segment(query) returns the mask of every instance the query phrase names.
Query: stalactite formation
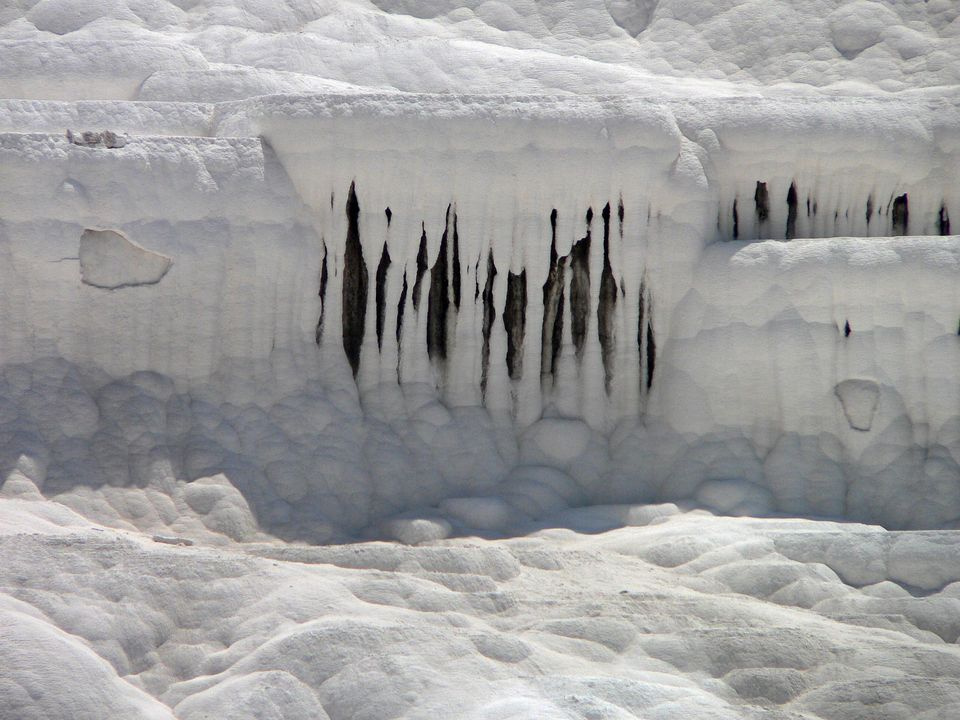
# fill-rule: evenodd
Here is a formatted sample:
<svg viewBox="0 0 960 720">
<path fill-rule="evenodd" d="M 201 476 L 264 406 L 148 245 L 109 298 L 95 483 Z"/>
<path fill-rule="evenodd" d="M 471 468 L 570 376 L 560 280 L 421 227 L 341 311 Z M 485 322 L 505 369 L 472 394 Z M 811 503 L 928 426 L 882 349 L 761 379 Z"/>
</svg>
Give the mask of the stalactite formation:
<svg viewBox="0 0 960 720">
<path fill-rule="evenodd" d="M 328 280 L 328 251 L 324 242 L 323 249 L 323 255 L 319 279 L 319 290 L 318 294 L 320 299 L 321 309 L 315 333 L 315 341 L 318 346 L 321 343 L 323 332 L 325 309 L 326 311 L 326 295 Z"/>
<path fill-rule="evenodd" d="M 481 392 L 485 395 L 489 368 L 490 342 L 490 336 L 495 316 L 495 312 L 493 300 L 493 287 L 497 271 L 491 250 L 488 254 L 486 278 L 482 295 L 483 308 L 482 329 L 481 374 Z"/>
<path fill-rule="evenodd" d="M 450 209 L 448 206 L 447 215 L 447 227 L 442 234 L 440 246 L 437 258 L 431 270 L 430 286 L 428 296 L 427 321 L 427 348 L 429 357 L 434 360 L 445 360 L 447 356 L 447 344 L 448 316 L 450 304 L 449 287 L 448 246 L 448 237 L 450 233 Z"/>
<path fill-rule="evenodd" d="M 419 247 L 416 259 L 416 276 L 412 292 L 412 299 L 414 311 L 419 311 L 422 286 L 422 281 L 428 267 L 427 254 L 427 239 L 425 230 L 425 226 L 421 223 L 421 235 Z"/>
<path fill-rule="evenodd" d="M 769 217 L 770 207 L 770 203 L 768 190 L 766 182 L 757 181 L 754 196 L 756 217 L 759 225 L 766 222 Z"/>
<path fill-rule="evenodd" d="M 796 238 L 796 227 L 798 211 L 798 201 L 796 184 L 792 181 L 787 194 L 786 200 L 788 208 L 788 213 L 785 234 L 785 238 L 789 240 Z"/>
<path fill-rule="evenodd" d="M 518 379 L 522 373 L 523 347 L 526 322 L 527 284 L 526 269 L 517 274 L 509 272 L 507 278 L 507 290 L 503 318 L 507 339 L 506 363 L 510 379 Z"/>
<path fill-rule="evenodd" d="M 351 182 L 346 208 L 348 227 L 344 255 L 343 287 L 342 296 L 342 332 L 344 350 L 355 376 L 359 368 L 361 347 L 363 342 L 368 286 L 368 273 L 361 246 L 359 230 L 359 219 L 360 209 L 354 186 Z"/>
<path fill-rule="evenodd" d="M 605 378 L 605 386 L 608 394 L 610 390 L 614 372 L 615 346 L 615 314 L 617 298 L 617 285 L 614 276 L 610 258 L 610 207 L 609 202 L 602 211 L 603 229 L 603 268 L 601 273 L 599 302 L 597 311 L 598 325 L 598 335 Z"/>
<path fill-rule="evenodd" d="M 385 241 L 376 274 L 376 295 L 375 299 L 376 307 L 376 332 L 378 349 L 382 351 L 383 334 L 385 322 L 386 306 L 386 287 L 387 275 L 391 261 L 386 241 Z"/>
<path fill-rule="evenodd" d="M 586 337 L 586 333 L 590 303 L 590 285 L 589 260 L 591 241 L 591 227 L 593 216 L 593 209 L 588 209 L 586 216 L 587 229 L 586 235 L 575 243 L 570 253 L 570 266 L 571 276 L 570 287 L 571 331 L 575 349 L 578 359 L 582 358 Z"/>
<path fill-rule="evenodd" d="M 907 235 L 909 226 L 909 218 L 908 197 L 906 193 L 893 200 L 891 215 L 891 235 Z"/>
</svg>

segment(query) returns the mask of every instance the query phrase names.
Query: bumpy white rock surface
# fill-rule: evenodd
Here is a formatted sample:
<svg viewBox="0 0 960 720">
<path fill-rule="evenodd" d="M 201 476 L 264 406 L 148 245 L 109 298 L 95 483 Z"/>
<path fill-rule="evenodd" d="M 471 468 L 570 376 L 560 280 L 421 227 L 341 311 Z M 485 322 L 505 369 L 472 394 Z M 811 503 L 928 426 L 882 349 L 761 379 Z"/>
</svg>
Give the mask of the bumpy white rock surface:
<svg viewBox="0 0 960 720">
<path fill-rule="evenodd" d="M 950 0 L 546 0 L 515 2 L 456 0 L 110 0 L 29 0 L 0 7 L 0 575 L 0 718 L 285 718 L 742 718 L 772 720 L 953 720 L 960 703 L 960 553 L 960 240 L 950 227 L 960 208 L 960 5 Z"/>
</svg>

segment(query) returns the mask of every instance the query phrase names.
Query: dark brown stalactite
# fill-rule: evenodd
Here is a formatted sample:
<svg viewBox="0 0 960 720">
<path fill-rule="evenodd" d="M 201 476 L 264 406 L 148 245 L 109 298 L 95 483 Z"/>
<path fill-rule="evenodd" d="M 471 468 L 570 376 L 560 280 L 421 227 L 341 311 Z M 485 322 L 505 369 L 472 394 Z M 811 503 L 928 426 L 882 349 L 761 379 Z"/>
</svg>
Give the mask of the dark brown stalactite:
<svg viewBox="0 0 960 720">
<path fill-rule="evenodd" d="M 508 373 L 511 379 L 518 379 L 522 374 L 522 365 L 525 328 L 525 316 L 527 300 L 527 284 L 525 268 L 520 274 L 508 273 L 507 291 L 503 316 L 503 320 L 507 338 L 507 349 L 506 358 Z"/>
<path fill-rule="evenodd" d="M 575 243 L 570 253 L 571 281 L 570 285 L 571 299 L 571 331 L 576 352 L 577 358 L 581 360 L 586 337 L 587 319 L 589 311 L 590 299 L 589 259 L 591 240 L 591 231 L 590 226 L 593 216 L 592 208 L 587 211 L 586 217 L 588 226 L 585 237 Z"/>
<path fill-rule="evenodd" d="M 770 206 L 768 189 L 766 182 L 757 181 L 754 196 L 757 221 L 759 225 L 766 222 L 769 217 Z"/>
<path fill-rule="evenodd" d="M 600 294 L 597 312 L 598 322 L 598 334 L 605 377 L 605 386 L 608 393 L 611 387 L 614 369 L 615 349 L 615 310 L 617 298 L 617 287 L 610 260 L 610 207 L 609 202 L 602 211 L 603 227 L 603 268 L 600 281 Z"/>
<path fill-rule="evenodd" d="M 416 276 L 412 292 L 412 298 L 414 311 L 418 311 L 420 304 L 423 277 L 427 269 L 427 240 L 425 232 L 425 228 L 422 223 L 422 232 L 416 262 Z"/>
<path fill-rule="evenodd" d="M 733 203 L 732 211 L 733 229 L 733 238 L 734 240 L 738 239 L 739 235 L 739 220 L 737 200 L 735 199 Z"/>
<path fill-rule="evenodd" d="M 558 257 L 556 248 L 557 240 L 557 210 L 553 209 L 550 216 L 551 234 L 550 261 L 548 275 L 542 289 L 544 311 L 541 335 L 541 375 L 552 375 L 559 355 L 562 338 L 563 280 L 564 261 Z"/>
<path fill-rule="evenodd" d="M 798 212 L 798 200 L 796 186 L 792 181 L 787 194 L 787 199 L 788 213 L 785 236 L 789 240 L 796 238 L 796 224 Z"/>
<path fill-rule="evenodd" d="M 450 210 L 448 206 L 447 216 L 448 224 L 443 233 L 437 258 L 431 272 L 431 278 L 428 296 L 427 321 L 427 347 L 429 358 L 436 360 L 445 360 L 447 356 L 447 339 L 448 315 L 450 303 L 448 257 L 448 243 Z"/>
<path fill-rule="evenodd" d="M 376 295 L 375 299 L 376 307 L 376 330 L 378 350 L 382 350 L 382 346 L 383 332 L 385 323 L 386 301 L 386 285 L 387 275 L 391 261 L 386 241 L 385 241 L 376 274 Z"/>
<path fill-rule="evenodd" d="M 325 243 L 323 245 L 323 257 L 321 265 L 319 281 L 319 290 L 318 294 L 321 302 L 321 310 L 315 333 L 315 341 L 317 345 L 321 344 L 324 322 L 324 318 L 326 306 L 326 293 L 328 281 L 328 252 Z"/>
<path fill-rule="evenodd" d="M 907 235 L 909 227 L 909 218 L 908 197 L 906 193 L 894 199 L 892 208 L 891 221 L 893 235 Z"/>
<path fill-rule="evenodd" d="M 343 347 L 355 376 L 359 368 L 361 347 L 363 342 L 368 286 L 368 272 L 363 256 L 359 233 L 359 218 L 360 210 L 354 184 L 351 183 L 346 208 L 348 227 L 344 256 L 342 303 Z"/>
<path fill-rule="evenodd" d="M 937 225 L 939 235 L 943 236 L 950 235 L 950 219 L 945 205 L 941 205 L 941 208 L 939 209 Z"/>
<path fill-rule="evenodd" d="M 483 310 L 482 332 L 481 383 L 481 392 L 485 395 L 489 365 L 490 343 L 490 336 L 495 316 L 495 310 L 493 300 L 493 286 L 497 271 L 494 262 L 492 250 L 488 253 L 487 274 L 482 294 Z"/>
</svg>

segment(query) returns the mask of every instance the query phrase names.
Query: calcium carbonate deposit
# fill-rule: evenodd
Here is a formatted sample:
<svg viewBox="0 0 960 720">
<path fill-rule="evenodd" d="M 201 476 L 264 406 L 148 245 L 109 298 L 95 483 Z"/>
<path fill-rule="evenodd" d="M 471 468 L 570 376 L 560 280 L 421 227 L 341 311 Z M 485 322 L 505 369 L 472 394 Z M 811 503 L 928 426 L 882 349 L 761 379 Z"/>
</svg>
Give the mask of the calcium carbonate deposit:
<svg viewBox="0 0 960 720">
<path fill-rule="evenodd" d="M 957 720 L 960 708 L 960 239 L 950 231 L 960 223 L 960 3 L 946 0 L 0 0 L 0 720 L 879 720 Z"/>
</svg>

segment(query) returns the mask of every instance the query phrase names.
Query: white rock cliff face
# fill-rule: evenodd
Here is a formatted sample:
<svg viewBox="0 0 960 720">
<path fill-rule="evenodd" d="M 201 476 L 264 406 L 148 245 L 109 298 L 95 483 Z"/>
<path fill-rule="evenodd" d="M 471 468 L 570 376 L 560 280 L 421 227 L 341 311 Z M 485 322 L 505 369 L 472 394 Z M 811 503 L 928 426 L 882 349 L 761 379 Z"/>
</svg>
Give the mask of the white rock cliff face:
<svg viewBox="0 0 960 720">
<path fill-rule="evenodd" d="M 7 133 L 2 139 L 5 317 L 5 361 L 56 387 L 75 375 L 79 390 L 44 398 L 8 379 L 10 411 L 36 424 L 31 446 L 17 433 L 5 444 L 8 462 L 41 451 L 64 493 L 80 483 L 130 485 L 157 472 L 183 480 L 229 472 L 238 461 L 252 475 L 243 489 L 263 518 L 328 517 L 342 530 L 357 530 L 389 514 L 463 494 L 491 491 L 528 465 L 547 466 L 569 479 L 578 502 L 702 499 L 704 482 L 745 481 L 763 500 L 756 510 L 848 517 L 899 527 L 946 527 L 960 519 L 960 454 L 955 435 L 960 423 L 960 305 L 955 280 L 960 247 L 949 233 L 949 208 L 959 206 L 957 105 L 897 99 L 683 99 L 353 95 L 265 98 L 219 105 L 203 136 L 162 137 L 143 123 L 144 107 L 128 104 L 82 108 L 93 122 L 112 112 L 115 133 L 129 135 L 123 147 L 72 144 L 62 133 Z M 63 454 L 61 437 L 92 438 L 123 417 L 97 398 L 108 383 L 157 372 L 169 387 L 152 401 L 133 385 L 138 402 L 157 402 L 162 422 L 131 463 L 129 440 L 89 458 L 89 479 L 78 483 L 77 457 Z M 532 455 L 527 440 L 551 416 L 583 422 Z M 10 124 L 68 111 L 65 104 L 6 102 Z M 325 477 L 316 467 L 331 431 L 352 469 Z M 194 398 L 203 398 L 217 418 L 217 438 L 195 427 Z M 98 411 L 81 430 L 61 427 L 80 402 Z M 278 404 L 302 419 L 275 426 Z M 37 369 L 57 358 L 53 377 Z M 199 456 L 187 448 L 210 443 Z"/>
</svg>

